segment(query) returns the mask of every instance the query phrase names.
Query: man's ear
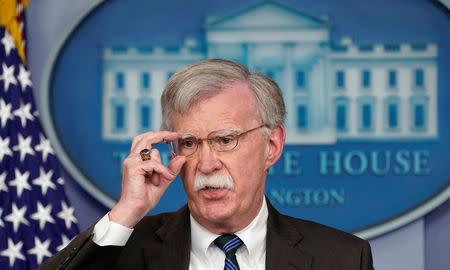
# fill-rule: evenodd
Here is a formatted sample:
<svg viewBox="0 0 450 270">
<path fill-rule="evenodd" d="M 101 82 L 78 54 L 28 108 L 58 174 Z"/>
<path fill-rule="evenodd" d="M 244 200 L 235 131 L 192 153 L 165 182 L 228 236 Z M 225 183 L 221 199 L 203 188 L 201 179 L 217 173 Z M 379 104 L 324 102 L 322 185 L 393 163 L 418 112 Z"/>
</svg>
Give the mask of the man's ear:
<svg viewBox="0 0 450 270">
<path fill-rule="evenodd" d="M 265 166 L 266 171 L 271 167 L 278 161 L 281 156 L 283 149 L 285 141 L 285 130 L 283 126 L 279 125 L 272 129 L 269 139 L 269 145 L 267 158 L 266 163 L 266 168 Z"/>
</svg>

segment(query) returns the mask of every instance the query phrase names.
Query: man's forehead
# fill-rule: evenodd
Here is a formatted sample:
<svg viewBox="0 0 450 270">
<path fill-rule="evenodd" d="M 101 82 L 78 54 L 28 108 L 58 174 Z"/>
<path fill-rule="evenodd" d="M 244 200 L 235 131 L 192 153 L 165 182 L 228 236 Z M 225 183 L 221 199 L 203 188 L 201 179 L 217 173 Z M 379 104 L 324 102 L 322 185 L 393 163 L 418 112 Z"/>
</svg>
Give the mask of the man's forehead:
<svg viewBox="0 0 450 270">
<path fill-rule="evenodd" d="M 204 131 L 211 131 L 223 129 L 242 129 L 247 121 L 260 122 L 258 116 L 256 99 L 253 93 L 246 84 L 242 84 L 238 85 L 234 84 L 222 89 L 216 95 L 201 99 L 191 105 L 186 113 L 171 112 L 172 125 L 175 131 L 187 132 L 198 129 L 205 125 Z M 182 130 L 178 129 L 182 126 Z"/>
<path fill-rule="evenodd" d="M 229 82 L 224 84 L 219 88 L 209 90 L 199 91 L 196 96 L 189 101 L 189 109 L 199 103 L 204 102 L 213 102 L 214 98 L 220 95 L 225 95 L 233 98 L 242 99 L 257 100 L 253 92 L 250 88 L 247 82 L 241 81 L 235 81 L 233 82 Z"/>
</svg>

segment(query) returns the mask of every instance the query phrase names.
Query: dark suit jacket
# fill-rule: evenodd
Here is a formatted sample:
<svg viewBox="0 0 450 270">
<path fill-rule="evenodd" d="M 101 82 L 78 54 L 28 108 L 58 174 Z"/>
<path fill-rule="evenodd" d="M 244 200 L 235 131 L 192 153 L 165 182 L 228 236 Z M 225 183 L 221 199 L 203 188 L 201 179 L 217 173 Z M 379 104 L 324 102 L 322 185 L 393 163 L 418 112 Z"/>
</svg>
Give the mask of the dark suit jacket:
<svg viewBox="0 0 450 270">
<path fill-rule="evenodd" d="M 39 269 L 127 269 L 188 269 L 190 254 L 190 225 L 188 208 L 185 206 L 176 212 L 146 217 L 138 223 L 130 238 L 124 247 L 109 246 L 105 247 L 100 247 L 93 242 L 91 237 L 93 226 L 79 235 L 63 250 L 45 262 Z M 361 269 L 368 270 L 373 269 L 371 250 L 368 242 L 360 239 L 355 236 L 320 224 L 282 215 L 268 203 L 269 214 L 268 219 L 266 245 L 266 269 L 280 270 L 289 269 L 328 270 L 339 269 L 346 270 Z"/>
</svg>

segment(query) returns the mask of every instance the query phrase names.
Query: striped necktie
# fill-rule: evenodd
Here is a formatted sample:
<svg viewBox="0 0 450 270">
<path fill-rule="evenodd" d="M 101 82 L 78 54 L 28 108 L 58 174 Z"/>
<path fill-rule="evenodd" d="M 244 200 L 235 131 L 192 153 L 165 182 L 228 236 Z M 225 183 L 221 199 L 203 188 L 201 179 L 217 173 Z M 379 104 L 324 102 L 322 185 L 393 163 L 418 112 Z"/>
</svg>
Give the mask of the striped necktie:
<svg viewBox="0 0 450 270">
<path fill-rule="evenodd" d="M 214 240 L 214 243 L 226 254 L 224 270 L 240 270 L 235 254 L 237 250 L 243 243 L 241 239 L 237 236 L 233 234 L 225 234 L 218 237 Z"/>
</svg>

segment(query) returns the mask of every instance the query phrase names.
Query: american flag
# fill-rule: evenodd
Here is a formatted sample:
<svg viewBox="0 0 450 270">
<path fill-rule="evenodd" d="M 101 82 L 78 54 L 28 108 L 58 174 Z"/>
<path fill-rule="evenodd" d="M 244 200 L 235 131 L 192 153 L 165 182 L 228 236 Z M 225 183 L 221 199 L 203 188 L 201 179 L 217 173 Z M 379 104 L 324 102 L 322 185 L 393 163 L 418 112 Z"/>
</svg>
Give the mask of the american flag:
<svg viewBox="0 0 450 270">
<path fill-rule="evenodd" d="M 11 36 L 4 27 L 0 27 L 0 269 L 35 269 L 46 259 L 67 245 L 70 240 L 78 233 L 77 222 L 72 208 L 64 192 L 64 181 L 59 172 L 59 165 L 49 141 L 46 137 L 39 120 L 32 92 L 32 84 L 29 72 L 19 56 L 18 51 Z"/>
</svg>

